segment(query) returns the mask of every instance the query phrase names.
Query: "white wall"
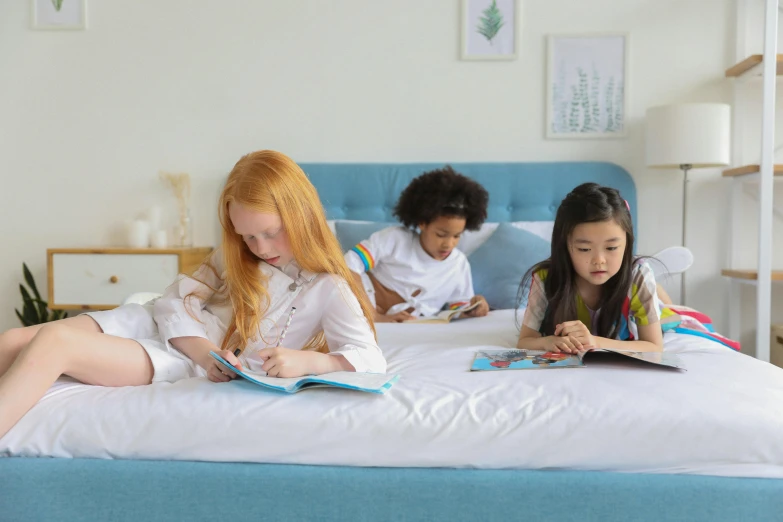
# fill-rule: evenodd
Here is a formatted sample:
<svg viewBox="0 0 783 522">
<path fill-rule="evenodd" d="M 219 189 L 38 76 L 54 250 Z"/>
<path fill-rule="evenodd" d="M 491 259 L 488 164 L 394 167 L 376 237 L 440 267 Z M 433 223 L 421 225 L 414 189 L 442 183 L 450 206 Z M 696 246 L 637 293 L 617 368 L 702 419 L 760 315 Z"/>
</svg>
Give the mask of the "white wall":
<svg viewBox="0 0 783 522">
<path fill-rule="evenodd" d="M 29 31 L 28 2 L 0 2 L 0 202 L 3 254 L 0 258 L 0 330 L 14 325 L 22 261 L 26 261 L 44 287 L 46 248 L 116 244 L 118 226 L 155 202 L 172 202 L 156 177 L 159 170 L 186 171 L 194 178 L 195 238 L 199 245 L 216 243 L 215 197 L 225 174 L 242 154 L 260 148 L 280 149 L 299 161 L 532 161 L 603 160 L 616 162 L 634 175 L 639 193 L 640 252 L 653 253 L 680 240 L 680 173 L 645 169 L 643 119 L 646 107 L 678 101 L 730 101 L 730 86 L 722 73 L 734 55 L 734 0 L 523 0 L 520 57 L 512 62 L 467 62 L 458 60 L 459 4 L 456 0 L 369 2 L 361 0 L 198 1 L 184 0 L 89 1 L 89 30 L 82 32 Z M 544 140 L 545 35 L 553 32 L 628 31 L 631 35 L 629 138 L 618 140 Z M 694 172 L 690 203 L 690 245 L 698 260 L 689 277 L 689 304 L 713 315 L 720 326 L 725 323 L 724 290 L 719 271 L 725 260 L 720 206 L 725 194 L 718 169 Z"/>
</svg>

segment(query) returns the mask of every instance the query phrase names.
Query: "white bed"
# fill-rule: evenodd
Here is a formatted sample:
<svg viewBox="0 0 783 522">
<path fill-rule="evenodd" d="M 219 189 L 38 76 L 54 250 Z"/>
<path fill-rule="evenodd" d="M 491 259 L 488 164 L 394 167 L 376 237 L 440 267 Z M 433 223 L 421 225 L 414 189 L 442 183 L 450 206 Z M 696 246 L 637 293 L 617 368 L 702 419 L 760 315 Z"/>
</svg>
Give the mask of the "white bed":
<svg viewBox="0 0 783 522">
<path fill-rule="evenodd" d="M 259 519 L 381 522 L 450 520 L 624 521 L 697 520 L 723 522 L 778 519 L 783 508 L 783 481 L 756 477 L 783 477 L 783 371 L 694 336 L 666 336 L 666 349 L 680 352 L 690 371 L 681 373 L 597 363 L 578 369 L 468 373 L 474 351 L 486 345 L 513 346 L 516 336 L 512 313 L 500 310 L 489 317 L 446 325 L 379 325 L 379 336 L 393 371 L 403 376 L 385 397 L 323 388 L 293 395 L 272 395 L 248 384 L 216 385 L 200 380 L 125 389 L 100 389 L 61 381 L 0 443 L 0 456 L 71 456 L 87 458 L 0 458 L 0 518 L 12 520 L 210 520 L 217 516 L 242 519 L 251 511 Z M 561 199 L 577 184 L 590 181 L 617 188 L 629 203 L 636 224 L 636 189 L 628 172 L 616 165 L 598 162 L 502 163 L 453 163 L 453 168 L 479 181 L 490 193 L 488 223 L 551 222 Z M 317 189 L 330 219 L 391 222 L 393 203 L 414 177 L 443 164 L 403 163 L 302 165 Z M 230 502 L 215 500 L 228 488 Z"/>
<path fill-rule="evenodd" d="M 330 389 L 307 390 L 292 396 L 268 392 L 245 382 L 216 384 L 200 379 L 116 389 L 87 386 L 63 379 L 0 442 L 1 455 L 282 463 L 361 466 L 562 469 L 783 478 L 783 370 L 692 335 L 666 334 L 666 349 L 680 353 L 688 372 L 661 370 L 618 361 L 592 361 L 586 368 L 525 371 L 468 372 L 475 351 L 481 347 L 510 347 L 515 344 L 516 329 L 512 310 L 501 310 L 480 319 L 461 320 L 447 325 L 379 325 L 379 338 L 389 361 L 389 371 L 404 375 L 385 396 Z"/>
</svg>

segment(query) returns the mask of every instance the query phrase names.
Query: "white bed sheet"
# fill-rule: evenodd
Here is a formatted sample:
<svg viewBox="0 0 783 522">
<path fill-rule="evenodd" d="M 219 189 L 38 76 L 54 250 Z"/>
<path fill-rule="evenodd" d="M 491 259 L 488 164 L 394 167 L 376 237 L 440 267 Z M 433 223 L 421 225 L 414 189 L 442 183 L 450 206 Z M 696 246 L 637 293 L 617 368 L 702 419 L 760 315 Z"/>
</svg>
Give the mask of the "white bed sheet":
<svg viewBox="0 0 783 522">
<path fill-rule="evenodd" d="M 360 466 L 567 469 L 783 478 L 783 370 L 695 336 L 666 334 L 666 350 L 679 353 L 689 369 L 685 373 L 640 367 L 632 362 L 595 362 L 582 369 L 487 372 L 467 371 L 477 348 L 514 346 L 516 333 L 511 310 L 492 312 L 488 317 L 459 321 L 446 325 L 379 325 L 379 337 L 389 362 L 389 371 L 401 374 L 401 380 L 384 396 L 324 388 L 287 395 L 268 392 L 243 381 L 217 385 L 202 379 L 114 389 L 81 385 L 63 378 L 0 442 L 0 455 L 228 461 Z"/>
</svg>

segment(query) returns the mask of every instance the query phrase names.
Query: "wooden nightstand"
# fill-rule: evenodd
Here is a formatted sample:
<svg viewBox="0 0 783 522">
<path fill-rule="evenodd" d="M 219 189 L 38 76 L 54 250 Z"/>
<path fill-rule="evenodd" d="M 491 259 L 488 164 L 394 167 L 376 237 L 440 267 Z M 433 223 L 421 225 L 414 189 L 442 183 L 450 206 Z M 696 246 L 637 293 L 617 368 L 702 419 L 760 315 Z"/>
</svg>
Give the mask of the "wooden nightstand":
<svg viewBox="0 0 783 522">
<path fill-rule="evenodd" d="M 179 273 L 192 273 L 212 251 L 211 247 L 192 248 L 143 249 L 115 248 L 47 249 L 47 256 L 49 309 L 107 310 L 119 306 L 125 298 L 136 292 L 161 292 L 174 281 Z"/>
</svg>

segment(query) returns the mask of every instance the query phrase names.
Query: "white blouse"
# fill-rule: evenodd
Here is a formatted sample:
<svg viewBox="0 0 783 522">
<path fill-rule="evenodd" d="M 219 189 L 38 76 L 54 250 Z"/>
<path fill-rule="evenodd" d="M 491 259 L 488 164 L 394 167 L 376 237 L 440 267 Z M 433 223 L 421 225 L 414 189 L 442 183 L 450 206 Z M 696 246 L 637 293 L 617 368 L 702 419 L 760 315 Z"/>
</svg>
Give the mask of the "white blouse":
<svg viewBox="0 0 783 522">
<path fill-rule="evenodd" d="M 349 251 L 345 253 L 345 259 L 350 269 L 357 273 L 370 272 L 380 284 L 401 296 L 406 302 L 391 307 L 386 313 L 391 314 L 410 308 L 414 309 L 413 315 L 431 316 L 442 310 L 445 305 L 462 301 L 469 301 L 474 295 L 470 265 L 465 255 L 459 249 L 454 249 L 446 260 L 435 260 L 421 247 L 419 234 L 402 226 L 395 226 L 378 231 Z"/>
<path fill-rule="evenodd" d="M 386 362 L 356 297 L 342 278 L 329 274 L 316 274 L 302 270 L 293 261 L 280 270 L 260 260 L 259 268 L 268 279 L 269 306 L 259 325 L 259 336 L 245 348 L 239 358 L 241 363 L 251 370 L 259 371 L 264 361 L 256 355 L 260 349 L 275 346 L 293 307 L 297 308 L 281 346 L 299 350 L 318 332 L 323 330 L 331 354 L 341 354 L 359 372 L 386 373 Z M 160 338 L 171 350 L 170 339 L 187 336 L 206 338 L 219 348 L 232 318 L 231 302 L 208 301 L 214 292 L 211 288 L 221 291 L 225 290 L 225 274 L 221 250 L 217 249 L 211 256 L 211 262 L 217 273 L 204 265 L 191 277 L 181 275 L 154 304 L 154 318 Z M 185 297 L 194 292 L 199 293 L 185 301 Z"/>
</svg>

